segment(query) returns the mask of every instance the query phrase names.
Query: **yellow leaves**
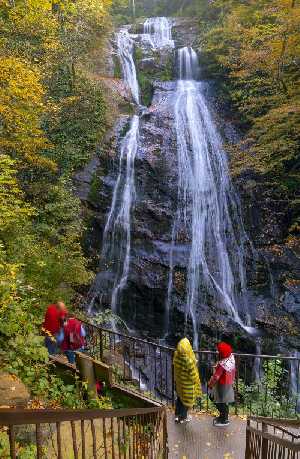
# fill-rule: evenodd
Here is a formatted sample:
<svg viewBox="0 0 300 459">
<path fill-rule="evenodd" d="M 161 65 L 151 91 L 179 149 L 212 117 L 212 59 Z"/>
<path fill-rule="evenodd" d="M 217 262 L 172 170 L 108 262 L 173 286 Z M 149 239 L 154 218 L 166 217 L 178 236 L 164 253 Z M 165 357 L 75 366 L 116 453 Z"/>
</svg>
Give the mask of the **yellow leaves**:
<svg viewBox="0 0 300 459">
<path fill-rule="evenodd" d="M 43 167 L 55 169 L 55 164 L 51 161 L 40 156 L 41 150 L 50 146 L 40 126 L 41 118 L 44 112 L 44 89 L 40 81 L 41 77 L 37 68 L 15 57 L 5 57 L 0 59 L 0 79 L 1 83 L 0 90 L 0 116 L 2 127 L 0 134 L 0 148 L 5 152 L 13 156 L 21 157 L 30 163 Z"/>
<path fill-rule="evenodd" d="M 18 185 L 16 178 L 16 172 L 14 168 L 15 162 L 5 155 L 0 155 L 0 231 L 6 230 L 9 226 L 18 221 L 23 220 L 33 214 L 33 208 L 24 202 L 22 193 Z M 13 271 L 9 274 L 13 275 Z"/>
</svg>

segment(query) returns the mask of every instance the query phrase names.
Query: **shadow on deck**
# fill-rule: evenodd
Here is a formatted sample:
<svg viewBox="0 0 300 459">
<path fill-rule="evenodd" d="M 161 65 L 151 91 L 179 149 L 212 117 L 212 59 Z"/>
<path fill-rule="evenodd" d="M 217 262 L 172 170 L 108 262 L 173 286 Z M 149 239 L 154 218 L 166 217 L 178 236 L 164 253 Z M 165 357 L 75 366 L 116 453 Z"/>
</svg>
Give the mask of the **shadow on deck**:
<svg viewBox="0 0 300 459">
<path fill-rule="evenodd" d="M 246 422 L 238 417 L 231 417 L 231 423 L 228 427 L 222 428 L 217 428 L 212 425 L 213 417 L 206 414 L 193 415 L 191 422 L 183 425 L 174 423 L 174 413 L 168 412 L 168 431 L 169 453 L 169 459 L 243 459 L 245 456 Z"/>
</svg>

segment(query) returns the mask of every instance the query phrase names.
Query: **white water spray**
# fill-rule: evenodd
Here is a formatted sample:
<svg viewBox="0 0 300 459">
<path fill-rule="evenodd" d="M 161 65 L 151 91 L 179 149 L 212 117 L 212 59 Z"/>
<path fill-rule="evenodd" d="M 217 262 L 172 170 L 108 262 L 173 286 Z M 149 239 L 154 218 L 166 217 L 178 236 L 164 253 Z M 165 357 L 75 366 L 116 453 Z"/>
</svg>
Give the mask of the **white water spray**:
<svg viewBox="0 0 300 459">
<path fill-rule="evenodd" d="M 153 49 L 160 49 L 166 47 L 174 47 L 174 42 L 172 39 L 172 22 L 168 18 L 164 17 L 156 17 L 152 18 L 148 18 L 144 23 L 144 34 L 148 36 Z"/>
</svg>

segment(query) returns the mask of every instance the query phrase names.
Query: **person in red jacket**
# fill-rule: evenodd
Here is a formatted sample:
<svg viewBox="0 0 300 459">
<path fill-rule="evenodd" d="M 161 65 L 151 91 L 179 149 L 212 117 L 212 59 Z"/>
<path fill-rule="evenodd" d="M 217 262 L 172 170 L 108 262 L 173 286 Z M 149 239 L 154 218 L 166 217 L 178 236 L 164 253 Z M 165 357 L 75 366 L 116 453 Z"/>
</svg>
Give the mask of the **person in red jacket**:
<svg viewBox="0 0 300 459">
<path fill-rule="evenodd" d="M 231 346 L 224 342 L 220 342 L 217 346 L 220 359 L 217 364 L 214 372 L 208 384 L 209 389 L 211 389 L 212 398 L 220 414 L 214 421 L 214 426 L 221 427 L 229 425 L 228 414 L 229 416 L 229 403 L 234 402 L 234 391 L 233 387 L 235 376 L 235 360 Z"/>
<path fill-rule="evenodd" d="M 66 307 L 63 302 L 60 301 L 54 304 L 50 304 L 47 308 L 45 315 L 44 323 L 42 328 L 45 334 L 45 346 L 47 347 L 49 354 L 53 355 L 57 353 L 58 349 L 57 345 L 60 340 L 60 336 L 62 332 L 63 324 L 68 312 Z"/>
<path fill-rule="evenodd" d="M 74 364 L 75 362 L 75 351 L 83 351 L 86 345 L 86 339 L 85 341 L 86 334 L 85 330 L 80 320 L 73 317 L 71 317 L 65 322 L 63 331 L 64 333 L 64 338 L 62 342 L 61 347 L 68 359 L 69 363 Z"/>
</svg>

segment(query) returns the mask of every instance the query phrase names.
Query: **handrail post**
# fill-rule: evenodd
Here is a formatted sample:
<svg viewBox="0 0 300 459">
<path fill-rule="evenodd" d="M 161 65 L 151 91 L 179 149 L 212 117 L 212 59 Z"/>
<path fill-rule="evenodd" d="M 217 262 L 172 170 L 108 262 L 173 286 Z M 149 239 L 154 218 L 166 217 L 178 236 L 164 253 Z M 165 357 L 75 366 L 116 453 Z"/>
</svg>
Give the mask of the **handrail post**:
<svg viewBox="0 0 300 459">
<path fill-rule="evenodd" d="M 246 446 L 245 455 L 245 459 L 251 459 L 250 442 L 251 437 L 250 426 L 250 419 L 247 419 L 246 436 Z"/>
<path fill-rule="evenodd" d="M 174 372 L 173 357 L 173 353 L 172 355 L 172 405 L 174 408 L 175 404 L 175 376 Z"/>
<path fill-rule="evenodd" d="M 167 459 L 168 457 L 168 443 L 167 424 L 167 412 L 166 408 L 164 408 L 163 413 L 164 418 L 163 419 L 163 459 Z"/>
<path fill-rule="evenodd" d="M 10 425 L 9 428 L 9 434 L 10 452 L 10 456 L 12 459 L 16 459 L 16 451 L 15 440 L 15 436 L 14 425 Z"/>
<path fill-rule="evenodd" d="M 264 435 L 268 433 L 268 425 L 264 422 L 262 422 L 262 440 L 261 457 L 263 459 L 267 459 L 268 455 L 268 439 L 264 437 L 266 436 Z"/>
<path fill-rule="evenodd" d="M 100 348 L 100 360 L 103 361 L 103 333 L 102 329 L 99 330 L 99 334 L 100 344 L 99 342 Z"/>
</svg>

